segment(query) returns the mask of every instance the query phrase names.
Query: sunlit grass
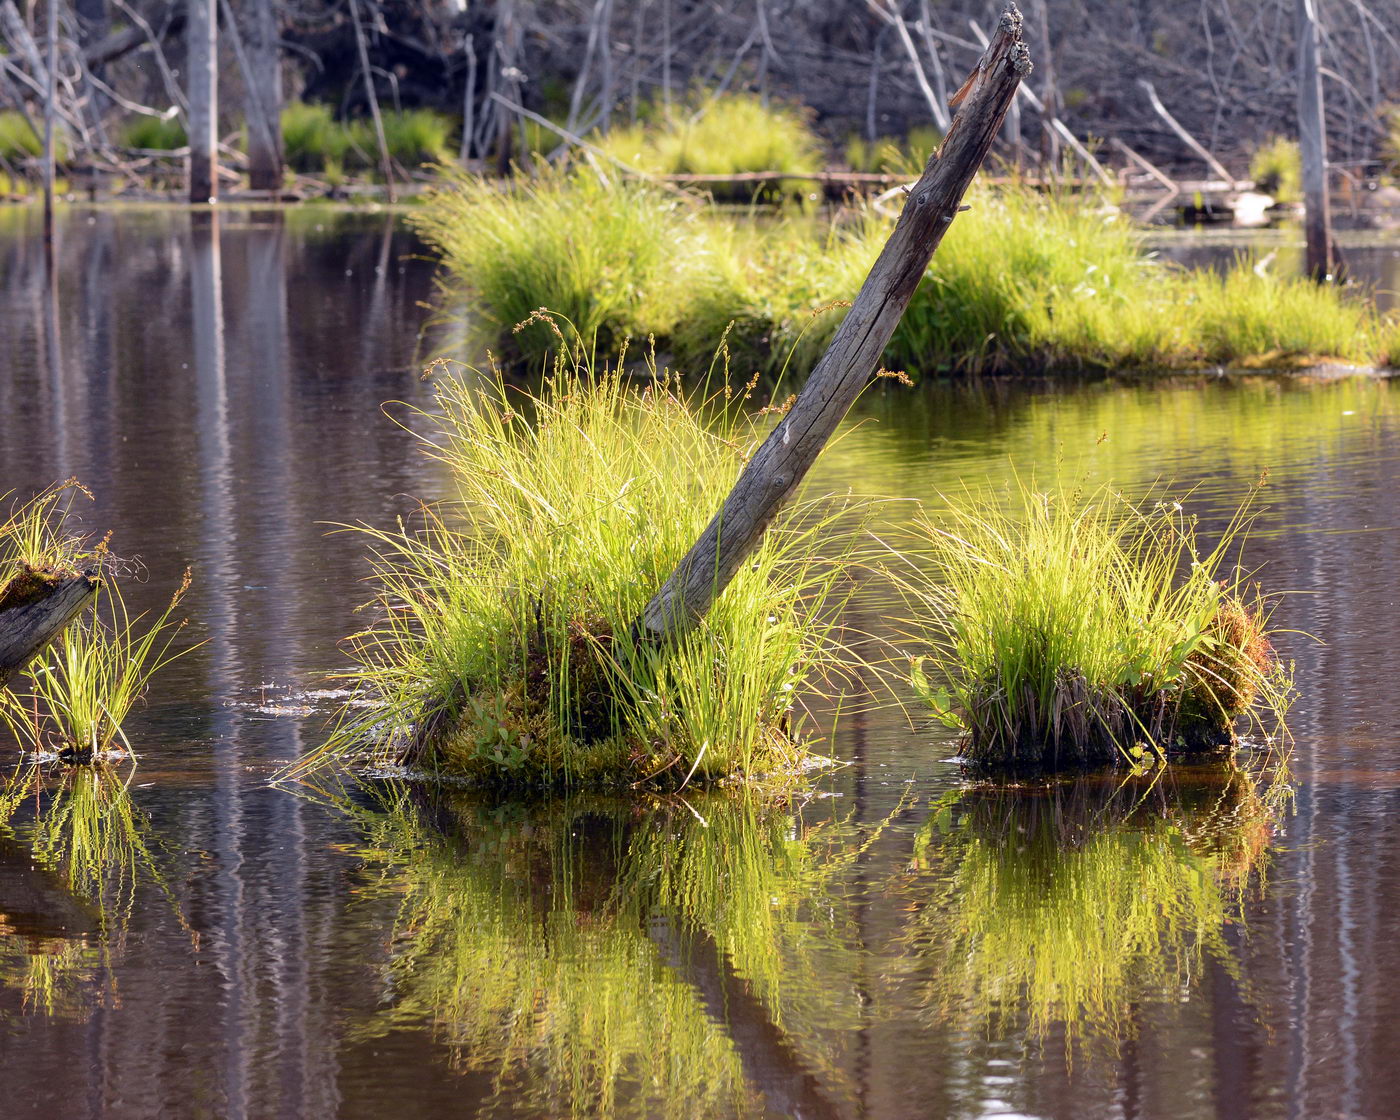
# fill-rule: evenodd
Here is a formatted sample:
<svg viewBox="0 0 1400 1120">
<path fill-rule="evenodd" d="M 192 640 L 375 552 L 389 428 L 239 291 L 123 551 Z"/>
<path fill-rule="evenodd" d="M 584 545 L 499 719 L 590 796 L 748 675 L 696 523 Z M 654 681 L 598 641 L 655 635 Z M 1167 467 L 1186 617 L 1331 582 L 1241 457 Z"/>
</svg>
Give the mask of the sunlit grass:
<svg viewBox="0 0 1400 1120">
<path fill-rule="evenodd" d="M 307 765 L 348 757 L 395 759 L 408 738 L 432 726 L 427 765 L 484 781 L 530 784 L 631 783 L 677 786 L 689 781 L 788 772 L 806 760 L 797 697 L 840 667 L 828 634 L 852 536 L 834 527 L 840 509 L 804 501 L 785 511 L 697 628 L 675 643 L 657 647 L 635 641 L 630 627 L 721 504 L 763 428 L 712 403 L 706 418 L 672 378 L 654 371 L 637 379 L 592 366 L 588 357 L 561 358 L 538 396 L 508 390 L 497 377 L 440 375 L 432 408 L 413 418 L 428 450 L 448 470 L 456 495 L 395 530 L 369 530 L 378 588 L 369 625 L 350 642 L 356 666 L 348 675 L 366 689 L 369 706 L 349 709 L 331 741 Z"/>
<path fill-rule="evenodd" d="M 63 632 L 48 651 L 26 670 L 24 682 L 13 682 L 12 691 L 0 694 L 0 717 L 27 749 L 85 756 L 100 755 L 113 749 L 119 740 L 127 747 L 122 727 L 136 703 L 143 697 L 154 674 L 195 646 L 177 650 L 173 643 L 184 622 L 172 617 L 189 585 L 188 573 L 162 613 L 153 616 L 131 615 L 116 579 L 107 579 L 99 585 L 96 602 Z"/>
<path fill-rule="evenodd" d="M 1251 156 L 1249 173 L 1259 191 L 1272 196 L 1278 202 L 1294 202 L 1301 200 L 1301 159 L 1298 141 L 1275 135 L 1257 148 Z"/>
<path fill-rule="evenodd" d="M 628 337 L 669 336 L 688 297 L 689 286 L 703 273 L 707 246 L 696 202 L 643 184 L 600 182 L 592 173 L 552 174 L 510 185 L 464 175 L 449 178 L 409 220 L 444 256 L 450 270 L 470 280 L 477 314 L 501 342 L 535 360 L 555 344 L 554 334 L 542 323 L 515 330 L 543 306 L 570 323 L 581 336 L 607 351 Z"/>
<path fill-rule="evenodd" d="M 917 527 L 929 564 L 908 578 L 916 615 L 911 636 L 925 651 L 912 658 L 913 685 L 937 716 L 963 732 L 962 754 L 973 764 L 993 768 L 1028 766 L 1065 768 L 1232 744 L 1236 719 L 1249 714 L 1279 732 L 1292 682 L 1274 655 L 1266 633 L 1268 608 L 1229 560 L 1249 520 L 1243 509 L 1212 549 L 1201 552 L 1194 520 L 1175 501 L 1135 506 L 1107 487 L 1088 494 L 1060 490 L 1043 494 L 1021 486 L 1006 508 L 990 497 L 963 496 Z"/>
<path fill-rule="evenodd" d="M 757 96 L 745 93 L 732 93 L 673 107 L 669 115 L 658 104 L 649 107 L 649 120 L 634 127 L 615 128 L 594 140 L 603 150 L 630 166 L 652 174 L 728 175 L 746 172 L 786 172 L 796 176 L 821 170 L 823 159 L 821 144 L 798 109 L 773 103 L 766 104 Z M 796 180 L 773 184 L 714 184 L 704 187 L 718 198 L 745 201 L 756 197 L 789 194 L 801 187 Z"/>
<path fill-rule="evenodd" d="M 335 119 L 329 106 L 322 103 L 289 102 L 282 110 L 280 120 L 285 160 L 290 167 L 298 171 L 309 172 L 321 171 L 332 165 L 343 168 L 353 140 L 348 127 Z"/>
<path fill-rule="evenodd" d="M 76 480 L 70 479 L 43 490 L 26 501 L 17 501 L 11 493 L 0 497 L 0 502 L 10 501 L 9 511 L 0 522 L 0 606 L 19 605 L 48 586 L 98 559 L 98 553 L 87 545 L 83 536 L 70 529 L 66 523 L 72 503 L 78 495 L 91 496 Z"/>
<path fill-rule="evenodd" d="M 1287 789 L 1276 776 L 1257 779 L 1230 769 L 1200 768 L 1118 783 L 1084 780 L 1034 789 L 982 788 L 951 794 L 933 811 L 919 835 L 907 890 L 917 908 L 905 937 L 903 967 L 916 980 L 929 1011 L 941 1022 L 956 1022 L 978 1037 L 1006 1037 L 1021 1033 L 1042 1044 L 1058 1030 L 1067 1048 L 1082 1043 L 1113 1047 L 1136 1036 L 1135 1013 L 1146 1004 L 1177 1004 L 1212 960 L 1232 974 L 1237 968 L 1226 930 L 1243 924 L 1245 898 L 1262 882 L 1269 844 L 1287 800 Z"/>
<path fill-rule="evenodd" d="M 430 197 L 417 223 L 454 274 L 469 285 L 497 339 L 512 343 L 509 328 L 540 306 L 555 308 L 604 343 L 651 337 L 691 368 L 703 368 L 725 328 L 739 368 L 805 368 L 815 361 L 840 320 L 840 312 L 815 313 L 853 299 L 891 230 L 889 219 L 872 211 L 844 213 L 833 222 L 792 214 L 759 220 L 587 169 L 505 189 L 487 180 L 461 178 Z M 1115 369 L 1292 368 L 1330 361 L 1372 366 L 1390 360 L 1396 329 L 1364 294 L 1277 275 L 1243 258 L 1223 275 L 1180 268 L 1144 253 L 1139 232 L 1102 199 L 1044 195 L 1025 186 L 975 191 L 947 235 L 884 354 L 884 365 L 917 373 L 977 374 L 1063 372 Z M 551 342 L 546 334 L 519 340 L 531 358 Z"/>
</svg>

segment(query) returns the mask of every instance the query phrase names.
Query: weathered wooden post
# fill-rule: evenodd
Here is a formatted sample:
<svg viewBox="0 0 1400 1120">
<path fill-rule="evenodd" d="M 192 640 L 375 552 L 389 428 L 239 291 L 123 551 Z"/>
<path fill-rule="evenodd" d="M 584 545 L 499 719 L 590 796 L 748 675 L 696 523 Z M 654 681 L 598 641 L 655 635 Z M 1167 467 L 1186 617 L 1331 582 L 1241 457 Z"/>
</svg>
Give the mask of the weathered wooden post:
<svg viewBox="0 0 1400 1120">
<path fill-rule="evenodd" d="M 1322 81 L 1319 63 L 1320 38 L 1315 0 L 1297 0 L 1298 68 L 1298 100 L 1299 136 L 1305 209 L 1306 267 L 1308 275 L 1317 281 L 1325 281 L 1334 274 L 1334 257 L 1331 232 L 1330 200 L 1327 176 L 1327 146 Z"/>
<path fill-rule="evenodd" d="M 940 150 L 930 157 L 920 181 L 911 189 L 895 228 L 845 318 L 793 406 L 756 452 L 717 514 L 633 626 L 640 640 L 660 641 L 683 634 L 702 618 L 761 538 L 770 522 L 794 492 L 869 380 L 945 232 L 960 209 L 961 200 L 998 133 L 1023 77 L 1031 71 L 1030 55 L 1021 39 L 1022 17 L 1009 3 L 978 65 L 952 100 L 960 106 Z"/>
</svg>

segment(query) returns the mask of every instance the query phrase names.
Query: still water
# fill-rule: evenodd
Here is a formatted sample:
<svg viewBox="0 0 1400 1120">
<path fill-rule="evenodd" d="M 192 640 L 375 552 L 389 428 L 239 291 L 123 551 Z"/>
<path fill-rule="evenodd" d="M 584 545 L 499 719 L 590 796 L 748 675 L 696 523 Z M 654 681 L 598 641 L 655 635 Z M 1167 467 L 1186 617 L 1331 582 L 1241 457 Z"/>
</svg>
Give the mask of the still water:
<svg viewBox="0 0 1400 1120">
<path fill-rule="evenodd" d="M 819 488 L 923 499 L 1026 477 L 1173 485 L 1210 534 L 1266 471 L 1265 504 L 1246 556 L 1270 588 L 1291 590 L 1275 617 L 1299 684 L 1291 801 L 1246 774 L 1192 766 L 1155 781 L 1078 781 L 1052 790 L 964 788 L 947 732 L 849 704 L 824 745 L 846 765 L 798 804 L 768 805 L 732 795 L 510 803 L 448 790 L 302 791 L 268 786 L 276 767 L 319 743 L 335 703 L 328 680 L 366 592 L 362 544 L 336 525 L 387 522 L 442 485 L 395 419 L 431 397 L 418 371 L 444 345 L 431 329 L 434 267 L 392 217 L 304 209 L 287 213 L 72 209 L 62 216 L 56 285 L 48 283 L 34 214 L 0 210 L 0 489 L 29 490 L 75 474 L 96 492 L 75 511 L 134 565 L 138 605 L 159 605 L 191 567 L 186 641 L 206 643 L 167 670 L 128 729 L 141 761 L 110 779 L 70 774 L 55 803 L 106 810 L 109 865 L 96 885 L 59 858 L 36 862 L 23 809 L 0 835 L 0 1113 L 7 1117 L 708 1116 L 1386 1117 L 1400 1115 L 1400 939 L 1395 936 L 1400 890 L 1400 384 L 1257 378 L 894 389 L 870 395 L 820 468 Z M 867 591 L 851 603 L 852 627 L 889 632 L 888 601 Z"/>
</svg>

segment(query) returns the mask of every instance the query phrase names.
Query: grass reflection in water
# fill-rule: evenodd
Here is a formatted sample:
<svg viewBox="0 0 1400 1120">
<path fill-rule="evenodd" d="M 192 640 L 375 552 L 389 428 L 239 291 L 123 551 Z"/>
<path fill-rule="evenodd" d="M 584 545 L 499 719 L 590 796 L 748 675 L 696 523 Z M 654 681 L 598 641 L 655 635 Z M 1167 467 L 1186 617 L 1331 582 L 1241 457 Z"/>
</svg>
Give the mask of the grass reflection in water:
<svg viewBox="0 0 1400 1120">
<path fill-rule="evenodd" d="M 146 819 L 133 804 L 127 786 L 129 775 L 109 765 L 74 766 L 22 763 L 0 785 L 0 1022 L 12 1011 L 6 991 L 19 992 L 22 1012 L 83 1019 L 99 1006 L 115 1006 L 118 996 L 110 968 L 123 949 L 129 921 L 142 884 L 153 883 L 171 898 L 148 847 Z"/>
<path fill-rule="evenodd" d="M 814 1116 L 838 1115 L 852 1096 L 841 1051 L 860 1015 L 858 995 L 828 980 L 849 970 L 850 912 L 842 897 L 828 889 L 832 875 L 861 852 L 852 830 L 838 822 L 809 826 L 791 808 L 728 794 L 631 802 L 573 798 L 548 803 L 497 805 L 475 799 L 414 791 L 385 812 L 361 811 L 372 896 L 386 892 L 397 899 L 398 915 L 386 972 L 391 1004 L 362 1029 L 374 1037 L 403 1026 L 428 1024 L 464 1071 L 492 1077 L 495 1106 L 554 1115 L 752 1115 L 763 1107 Z"/>
<path fill-rule="evenodd" d="M 918 990 L 926 1013 L 973 1036 L 1000 1037 L 1023 1033 L 1039 1043 L 1061 1028 L 1067 1048 L 1080 1043 L 1111 1047 L 1134 1034 L 1133 1009 L 1140 1004 L 1178 1002 L 1192 988 L 1209 958 L 1239 977 L 1227 929 L 1242 924 L 1248 893 L 1261 889 L 1271 841 L 1289 794 L 1281 779 L 1258 780 L 1235 768 L 1178 767 L 1164 775 L 1060 782 L 1032 788 L 976 788 L 956 792 L 938 804 L 920 832 L 907 889 L 917 894 L 917 907 L 906 933 L 906 977 Z"/>
</svg>

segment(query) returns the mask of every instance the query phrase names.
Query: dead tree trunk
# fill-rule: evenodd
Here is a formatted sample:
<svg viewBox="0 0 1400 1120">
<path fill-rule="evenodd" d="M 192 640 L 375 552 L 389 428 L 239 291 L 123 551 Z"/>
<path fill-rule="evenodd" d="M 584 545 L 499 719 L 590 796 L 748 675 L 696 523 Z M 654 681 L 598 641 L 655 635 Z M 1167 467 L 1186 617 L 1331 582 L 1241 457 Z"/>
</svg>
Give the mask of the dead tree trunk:
<svg viewBox="0 0 1400 1120">
<path fill-rule="evenodd" d="M 357 0 L 350 0 L 351 16 L 366 93 L 373 121 L 383 174 L 385 179 L 387 199 L 392 205 L 396 200 L 393 171 L 381 113 Z"/>
<path fill-rule="evenodd" d="M 57 0 L 49 0 L 47 7 L 47 72 L 45 80 L 44 149 L 44 237 L 47 251 L 52 253 L 54 224 L 56 87 L 58 22 L 57 15 Z"/>
<path fill-rule="evenodd" d="M 1327 149 L 1322 82 L 1319 64 L 1319 28 L 1314 0 L 1297 0 L 1298 60 L 1298 100 L 1299 136 L 1305 208 L 1306 266 L 1309 275 L 1319 281 L 1329 279 L 1334 270 L 1329 191 L 1327 179 Z"/>
<path fill-rule="evenodd" d="M 98 585 L 96 577 L 80 574 L 57 581 L 39 596 L 19 605 L 0 610 L 0 688 L 4 686 L 68 626 L 92 598 Z"/>
<path fill-rule="evenodd" d="M 188 135 L 190 151 L 189 199 L 193 204 L 217 201 L 217 19 L 215 0 L 189 0 L 186 32 L 188 60 Z"/>
<path fill-rule="evenodd" d="M 246 31 L 245 35 L 247 80 L 249 89 L 248 106 L 250 187 L 255 190 L 279 191 L 283 184 L 283 147 L 280 120 L 283 98 L 282 77 L 278 43 L 280 30 L 278 7 L 273 0 L 255 0 L 247 6 Z"/>
<path fill-rule="evenodd" d="M 719 512 L 633 626 L 640 640 L 658 641 L 683 634 L 702 618 L 758 542 L 780 508 L 790 498 L 871 376 L 943 236 L 958 211 L 965 192 L 996 138 L 1022 78 L 1031 70 L 1029 54 L 1021 39 L 1022 18 L 1009 3 L 980 62 L 953 100 L 961 104 L 940 151 L 931 157 L 919 182 L 911 190 L 897 224 L 835 336 L 793 406 L 755 453 Z"/>
</svg>

